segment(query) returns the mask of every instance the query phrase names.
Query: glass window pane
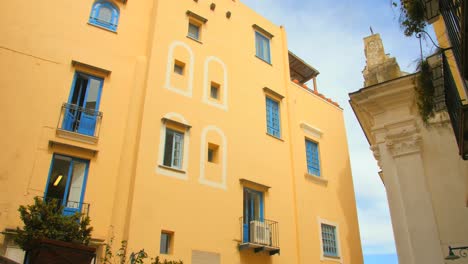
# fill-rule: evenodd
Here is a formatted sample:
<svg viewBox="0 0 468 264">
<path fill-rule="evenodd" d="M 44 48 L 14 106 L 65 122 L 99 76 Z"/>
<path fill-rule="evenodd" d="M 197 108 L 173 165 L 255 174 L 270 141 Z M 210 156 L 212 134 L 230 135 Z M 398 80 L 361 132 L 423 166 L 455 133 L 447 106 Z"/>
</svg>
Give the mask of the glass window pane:
<svg viewBox="0 0 468 264">
<path fill-rule="evenodd" d="M 111 23 L 112 21 L 112 11 L 109 7 L 105 6 L 101 6 L 101 8 L 99 10 L 98 17 L 96 18 L 102 22 Z"/>
<path fill-rule="evenodd" d="M 67 183 L 70 166 L 71 158 L 66 157 L 58 155 L 55 155 L 52 162 L 52 166 L 51 173 L 49 177 L 49 183 L 47 187 L 46 198 L 49 199 L 55 199 L 60 200 L 59 204 L 63 201 Z"/>
<path fill-rule="evenodd" d="M 87 109 L 98 110 L 96 109 L 98 97 L 101 86 L 102 80 L 91 78 L 90 77 L 89 82 L 88 89 L 86 99 L 85 106 Z"/>
<path fill-rule="evenodd" d="M 165 143 L 164 156 L 163 165 L 171 167 L 172 163 L 172 152 L 174 137 L 174 133 L 172 130 L 168 129 L 166 129 L 166 138 Z"/>
<path fill-rule="evenodd" d="M 81 200 L 81 195 L 84 187 L 83 185 L 85 176 L 86 168 L 86 163 L 79 161 L 73 161 L 71 180 L 70 182 L 69 193 L 66 206 L 70 208 L 79 208 L 79 207 Z"/>
<path fill-rule="evenodd" d="M 189 23 L 188 34 L 188 36 L 197 40 L 199 39 L 199 26 L 195 25 L 196 24 Z"/>
</svg>

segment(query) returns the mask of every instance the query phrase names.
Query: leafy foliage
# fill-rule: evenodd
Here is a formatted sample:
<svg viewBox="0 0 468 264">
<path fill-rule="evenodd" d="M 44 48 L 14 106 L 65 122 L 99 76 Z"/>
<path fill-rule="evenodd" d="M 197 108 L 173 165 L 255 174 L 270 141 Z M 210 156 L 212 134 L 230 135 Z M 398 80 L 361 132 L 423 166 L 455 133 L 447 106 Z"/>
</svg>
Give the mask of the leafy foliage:
<svg viewBox="0 0 468 264">
<path fill-rule="evenodd" d="M 399 6 L 400 12 L 400 23 L 404 30 L 404 34 L 407 36 L 411 36 L 420 32 L 423 31 L 427 24 L 425 17 L 425 8 L 422 0 L 400 0 L 400 3 L 392 2 L 395 7 Z"/>
<path fill-rule="evenodd" d="M 149 258 L 148 254 L 142 249 L 137 252 L 133 252 L 130 254 L 128 260 L 126 255 L 127 249 L 127 245 L 128 245 L 127 241 L 121 241 L 121 247 L 117 250 L 116 255 L 115 253 L 116 258 L 114 258 L 114 254 L 112 252 L 112 248 L 113 238 L 109 243 L 105 245 L 105 256 L 100 260 L 105 264 L 117 264 L 115 263 L 122 264 L 143 264 L 145 259 Z M 158 255 L 154 258 L 150 258 L 151 264 L 183 264 L 183 261 L 179 260 L 180 261 L 171 261 L 165 260 L 161 261 Z"/>
<path fill-rule="evenodd" d="M 434 116 L 435 108 L 434 98 L 435 92 L 435 88 L 433 84 L 433 76 L 431 67 L 427 61 L 428 60 L 424 60 L 419 63 L 418 68 L 420 72 L 416 87 L 416 91 L 418 95 L 418 99 L 417 104 L 419 109 L 420 115 L 424 123 L 427 125 L 430 117 Z"/>
<path fill-rule="evenodd" d="M 91 237 L 92 227 L 89 227 L 90 221 L 89 217 L 84 217 L 80 212 L 69 216 L 65 216 L 62 214 L 63 210 L 63 206 L 59 205 L 56 199 L 45 202 L 40 198 L 36 197 L 33 205 L 23 206 L 19 206 L 20 217 L 24 224 L 24 228 L 17 228 L 17 234 L 14 241 L 24 250 L 28 250 L 31 246 L 31 242 L 36 239 L 48 239 L 85 244 L 87 245 Z"/>
</svg>

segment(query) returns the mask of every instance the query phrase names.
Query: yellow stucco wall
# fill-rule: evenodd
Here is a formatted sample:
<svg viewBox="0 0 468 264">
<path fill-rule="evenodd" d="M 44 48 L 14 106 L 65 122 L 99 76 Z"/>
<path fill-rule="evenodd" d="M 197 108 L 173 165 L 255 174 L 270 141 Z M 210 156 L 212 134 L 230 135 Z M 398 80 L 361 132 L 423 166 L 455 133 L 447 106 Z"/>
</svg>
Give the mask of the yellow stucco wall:
<svg viewBox="0 0 468 264">
<path fill-rule="evenodd" d="M 0 58 L 0 85 L 2 98 L 6 98 L 0 108 L 3 118 L 0 161 L 0 229 L 13 228 L 20 224 L 16 210 L 19 205 L 31 202 L 33 196 L 43 196 L 53 153 L 58 153 L 90 160 L 84 202 L 92 204 L 89 212 L 94 228 L 93 237 L 107 241 L 113 235 L 115 240 L 128 239 L 130 250 L 144 249 L 151 255 L 158 255 L 161 229 L 174 232 L 173 251 L 165 257 L 191 262 L 192 250 L 220 253 L 222 263 L 315 263 L 322 259 L 319 220 L 337 224 L 341 258 L 323 262 L 363 263 L 342 110 L 289 80 L 288 50 L 285 31 L 237 1 L 216 1 L 216 10 L 211 10 L 209 1 L 142 1 L 114 2 L 120 9 L 119 25 L 116 33 L 87 24 L 93 0 L 84 0 L 71 3 L 54 0 L 46 4 L 38 2 L 6 2 L 0 13 Z M 105 75 L 99 110 L 104 112 L 97 144 L 84 143 L 58 136 L 56 132 L 62 103 L 67 102 L 75 71 L 80 70 L 93 74 L 100 74 L 90 68 L 71 66 L 73 60 L 111 71 L 110 75 Z M 240 251 L 237 247 L 241 238 L 239 218 L 243 215 L 243 186 L 239 179 L 247 179 L 270 187 L 264 194 L 265 218 L 279 222 L 281 255 L 254 254 L 252 250 Z M 182 173 L 162 167 L 165 126 L 175 126 L 185 131 Z M 280 99 L 281 139 L 266 134 L 265 96 L 272 94 L 265 87 L 285 97 Z M 304 141 L 306 137 L 319 143 L 321 168 L 324 181 L 305 174 L 307 170 Z M 255 57 L 255 31 L 252 24 L 258 25 L 273 35 L 271 42 L 271 65 Z M 186 37 L 189 18 L 187 9 L 209 20 L 201 26 L 201 38 L 199 42 Z M 218 164 L 207 163 L 205 154 L 209 142 L 218 145 Z M 208 99 L 211 81 L 220 85 L 220 101 Z M 302 122 L 322 131 L 319 139 L 306 134 Z M 185 64 L 183 76 L 175 74 L 172 68 L 175 59 Z M 171 120 L 189 125 L 190 129 L 175 125 Z M 226 19 L 228 11 L 233 15 Z"/>
</svg>

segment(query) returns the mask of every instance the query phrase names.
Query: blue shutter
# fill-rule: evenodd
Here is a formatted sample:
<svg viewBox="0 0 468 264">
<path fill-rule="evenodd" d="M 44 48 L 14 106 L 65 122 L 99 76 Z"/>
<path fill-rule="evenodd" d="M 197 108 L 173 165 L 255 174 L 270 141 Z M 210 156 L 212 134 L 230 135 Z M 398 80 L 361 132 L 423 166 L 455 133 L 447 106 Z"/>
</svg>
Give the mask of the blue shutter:
<svg viewBox="0 0 468 264">
<path fill-rule="evenodd" d="M 306 141 L 306 151 L 307 163 L 308 173 L 316 176 L 320 176 L 320 166 L 318 148 L 318 144 L 314 142 L 307 140 Z"/>
<path fill-rule="evenodd" d="M 89 23 L 95 25 L 108 29 L 112 31 L 116 31 L 117 29 L 119 17 L 119 11 L 117 7 L 113 4 L 107 1 L 96 1 L 93 5 L 89 20 Z M 108 12 L 105 14 L 100 12 Z"/>
<path fill-rule="evenodd" d="M 271 135 L 279 138 L 281 137 L 280 128 L 279 103 L 270 98 L 266 97 L 266 103 L 267 125 L 267 133 Z"/>
</svg>

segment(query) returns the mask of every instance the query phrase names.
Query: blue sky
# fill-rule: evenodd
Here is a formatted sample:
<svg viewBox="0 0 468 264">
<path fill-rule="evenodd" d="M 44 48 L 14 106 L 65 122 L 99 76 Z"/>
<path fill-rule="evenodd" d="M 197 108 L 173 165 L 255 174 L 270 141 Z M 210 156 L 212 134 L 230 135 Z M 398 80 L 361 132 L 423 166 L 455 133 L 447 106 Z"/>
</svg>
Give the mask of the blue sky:
<svg viewBox="0 0 468 264">
<path fill-rule="evenodd" d="M 350 155 L 357 202 L 360 230 L 365 264 L 398 264 L 386 196 L 384 187 L 378 175 L 378 167 L 363 133 L 348 103 L 348 94 L 363 87 L 362 71 L 365 65 L 363 38 L 370 35 L 370 26 L 381 35 L 386 52 L 396 58 L 402 71 L 414 72 L 420 51 L 418 39 L 405 37 L 398 23 L 399 12 L 392 5 L 391 0 L 337 0 L 333 1 L 313 0 L 240 0 L 245 4 L 278 25 L 285 26 L 288 36 L 289 49 L 318 70 L 320 74 L 317 79 L 319 91 L 338 102 L 344 109 Z M 427 54 L 433 49 L 429 42 L 423 42 L 423 49 Z"/>
</svg>

